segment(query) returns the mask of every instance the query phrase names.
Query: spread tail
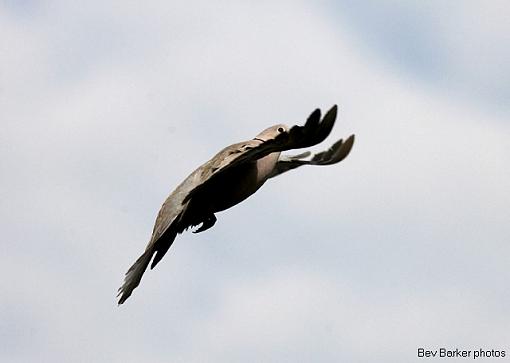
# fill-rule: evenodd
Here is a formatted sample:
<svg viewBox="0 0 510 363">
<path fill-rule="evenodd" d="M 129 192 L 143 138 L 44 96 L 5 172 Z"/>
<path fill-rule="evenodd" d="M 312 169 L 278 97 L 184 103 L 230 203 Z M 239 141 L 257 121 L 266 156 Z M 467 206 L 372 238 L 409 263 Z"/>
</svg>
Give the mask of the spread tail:
<svg viewBox="0 0 510 363">
<path fill-rule="evenodd" d="M 118 304 L 121 305 L 131 296 L 133 290 L 139 285 L 143 275 L 147 268 L 154 254 L 155 256 L 151 266 L 151 270 L 159 262 L 166 253 L 172 244 L 176 236 L 176 232 L 169 231 L 165 236 L 154 243 L 150 243 L 146 250 L 129 269 L 126 274 L 123 285 L 119 288 L 117 297 L 120 297 Z"/>
<path fill-rule="evenodd" d="M 138 286 L 145 271 L 146 270 L 155 251 L 151 247 L 143 253 L 129 269 L 126 274 L 123 285 L 119 288 L 117 297 L 121 296 L 118 303 L 119 305 L 123 304 L 132 293 L 133 290 Z"/>
</svg>

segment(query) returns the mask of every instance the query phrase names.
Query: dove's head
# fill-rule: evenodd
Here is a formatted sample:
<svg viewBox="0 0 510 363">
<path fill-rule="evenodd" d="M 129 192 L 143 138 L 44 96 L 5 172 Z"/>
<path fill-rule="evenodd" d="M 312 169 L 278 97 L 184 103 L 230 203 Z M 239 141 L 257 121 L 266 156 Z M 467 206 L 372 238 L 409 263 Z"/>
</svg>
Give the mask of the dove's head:
<svg viewBox="0 0 510 363">
<path fill-rule="evenodd" d="M 258 140 L 263 142 L 265 141 L 276 138 L 279 134 L 285 133 L 288 131 L 288 127 L 286 125 L 282 124 L 277 124 L 279 125 L 272 126 L 264 130 L 253 139 Z"/>
</svg>

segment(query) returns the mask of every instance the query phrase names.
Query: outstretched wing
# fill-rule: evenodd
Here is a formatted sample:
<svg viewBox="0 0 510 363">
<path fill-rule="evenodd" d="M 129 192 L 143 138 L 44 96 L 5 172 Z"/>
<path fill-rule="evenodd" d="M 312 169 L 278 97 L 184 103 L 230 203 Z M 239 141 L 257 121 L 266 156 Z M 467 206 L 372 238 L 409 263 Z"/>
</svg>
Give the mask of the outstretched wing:
<svg viewBox="0 0 510 363">
<path fill-rule="evenodd" d="M 346 158 L 351 151 L 355 138 L 352 134 L 345 142 L 341 139 L 335 143 L 327 150 L 316 154 L 309 160 L 303 160 L 312 154 L 308 152 L 293 156 L 282 156 L 269 176 L 269 178 L 276 176 L 287 171 L 303 165 L 331 165 L 339 162 Z"/>
<path fill-rule="evenodd" d="M 293 126 L 289 131 L 278 134 L 275 138 L 263 141 L 258 139 L 254 139 L 243 143 L 236 144 L 224 149 L 216 156 L 208 162 L 209 168 L 204 169 L 199 182 L 188 194 L 183 201 L 184 204 L 197 193 L 206 187 L 220 175 L 231 168 L 246 162 L 254 161 L 272 153 L 277 152 L 314 146 L 324 140 L 330 133 L 335 123 L 337 112 L 337 107 L 335 104 L 321 120 L 321 112 L 318 108 L 309 116 L 304 126 Z"/>
</svg>

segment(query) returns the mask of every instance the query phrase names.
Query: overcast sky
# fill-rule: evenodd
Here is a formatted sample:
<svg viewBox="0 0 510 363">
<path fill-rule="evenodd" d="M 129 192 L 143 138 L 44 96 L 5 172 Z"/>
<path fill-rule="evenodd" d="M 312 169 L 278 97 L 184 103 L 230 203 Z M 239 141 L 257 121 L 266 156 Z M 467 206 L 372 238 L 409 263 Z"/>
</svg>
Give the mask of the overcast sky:
<svg viewBox="0 0 510 363">
<path fill-rule="evenodd" d="M 7 0 L 0 3 L 0 174 L 2 249 L 0 256 L 0 362 L 407 362 L 417 360 L 417 348 L 501 349 L 510 354 L 510 123 L 510 6 L 507 1 L 283 1 L 65 1 Z M 157 211 L 165 198 L 188 173 L 228 144 L 251 138 L 273 123 L 302 124 L 313 108 L 327 109 L 338 103 L 339 118 L 330 138 L 313 150 L 323 150 L 337 139 L 355 133 L 357 138 L 351 155 L 342 163 L 331 167 L 304 167 L 271 180 L 246 202 L 218 215 L 218 224 L 204 234 L 181 234 L 158 268 L 146 274 L 141 285 L 124 305 L 117 308 L 115 296 L 124 274 L 148 243 Z"/>
</svg>

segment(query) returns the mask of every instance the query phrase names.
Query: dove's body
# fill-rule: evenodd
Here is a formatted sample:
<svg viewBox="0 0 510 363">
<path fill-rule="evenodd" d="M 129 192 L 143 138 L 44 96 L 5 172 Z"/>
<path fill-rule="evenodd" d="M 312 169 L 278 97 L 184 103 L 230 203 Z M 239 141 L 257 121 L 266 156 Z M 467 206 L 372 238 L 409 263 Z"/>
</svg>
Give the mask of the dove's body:
<svg viewBox="0 0 510 363">
<path fill-rule="evenodd" d="M 128 271 L 123 285 L 119 290 L 119 304 L 123 303 L 138 285 L 153 256 L 151 269 L 161 260 L 178 234 L 190 227 L 202 224 L 196 232 L 201 232 L 213 226 L 216 221 L 215 213 L 229 208 L 241 202 L 257 191 L 268 179 L 289 170 L 306 164 L 319 165 L 327 165 L 337 163 L 347 156 L 355 139 L 352 135 L 345 143 L 341 140 L 333 145 L 328 151 L 317 154 L 310 160 L 301 160 L 311 154 L 306 153 L 293 157 L 280 159 L 281 151 L 293 148 L 300 148 L 314 145 L 326 138 L 333 126 L 336 116 L 336 105 L 326 115 L 320 122 L 320 111 L 316 110 L 302 127 L 295 126 L 290 129 L 283 125 L 278 125 L 268 128 L 251 140 L 226 147 L 187 177 L 170 195 L 163 204 L 158 214 L 151 239 L 144 252 Z"/>
<path fill-rule="evenodd" d="M 213 218 L 215 213 L 228 209 L 243 201 L 253 194 L 265 183 L 278 160 L 280 153 L 276 152 L 255 161 L 244 163 L 228 170 L 217 178 L 204 188 L 195 194 L 186 204 L 179 221 L 181 231 L 190 226 L 196 226 L 203 222 L 203 226 L 198 231 L 203 231 L 211 227 L 208 223 Z M 178 205 L 173 198 L 174 192 L 164 204 L 170 207 Z M 161 212 L 164 213 L 166 208 L 162 208 Z M 192 174 L 192 178 L 197 177 Z"/>
<path fill-rule="evenodd" d="M 210 208 L 210 212 L 214 213 L 225 210 L 241 202 L 257 191 L 266 181 L 278 160 L 280 153 L 275 152 L 255 161 L 245 163 L 226 171 L 209 185 L 198 193 L 194 198 L 198 198 L 201 208 Z"/>
</svg>

